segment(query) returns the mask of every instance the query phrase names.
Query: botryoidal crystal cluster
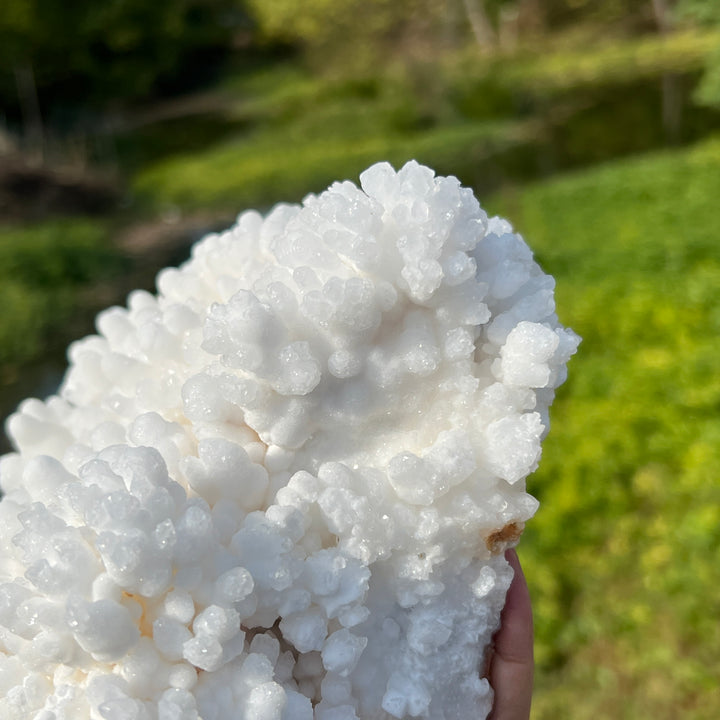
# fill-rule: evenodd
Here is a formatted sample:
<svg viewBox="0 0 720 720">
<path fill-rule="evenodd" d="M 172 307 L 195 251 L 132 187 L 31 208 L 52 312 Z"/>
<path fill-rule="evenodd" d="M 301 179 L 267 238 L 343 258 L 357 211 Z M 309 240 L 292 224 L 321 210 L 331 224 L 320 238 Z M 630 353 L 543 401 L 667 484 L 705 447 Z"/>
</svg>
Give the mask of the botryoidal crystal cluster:
<svg viewBox="0 0 720 720">
<path fill-rule="evenodd" d="M 0 717 L 9 720 L 380 720 L 408 718 L 476 720 L 491 711 L 492 690 L 480 671 L 513 575 L 503 551 L 514 544 L 538 503 L 525 490 L 525 478 L 538 464 L 550 403 L 580 338 L 557 322 L 551 277 L 542 272 L 522 238 L 501 218 L 488 219 L 469 189 L 412 161 L 397 172 L 383 162 L 361 174 L 361 187 L 343 181 L 298 206 L 278 205 L 267 216 L 245 211 L 230 230 L 201 239 L 184 266 L 159 273 L 157 295 L 135 291 L 124 308 L 111 308 L 97 317 L 98 334 L 71 345 L 69 370 L 56 397 L 26 400 L 6 426 L 16 450 L 0 460 Z"/>
</svg>

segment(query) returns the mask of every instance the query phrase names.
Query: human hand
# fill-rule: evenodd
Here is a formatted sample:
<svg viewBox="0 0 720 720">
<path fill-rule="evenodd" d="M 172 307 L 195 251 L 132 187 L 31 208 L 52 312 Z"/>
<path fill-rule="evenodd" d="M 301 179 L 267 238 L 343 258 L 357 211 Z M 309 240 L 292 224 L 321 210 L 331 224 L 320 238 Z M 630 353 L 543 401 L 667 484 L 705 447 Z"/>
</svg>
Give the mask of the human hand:
<svg viewBox="0 0 720 720">
<path fill-rule="evenodd" d="M 534 668 L 533 651 L 533 624 L 531 604 L 528 588 L 515 549 L 507 551 L 506 558 L 513 568 L 515 575 L 507 594 L 506 601 L 501 618 L 501 626 L 494 639 L 494 646 L 489 664 L 489 679 L 495 694 L 493 709 L 488 720 L 529 720 L 530 712 Z"/>
</svg>

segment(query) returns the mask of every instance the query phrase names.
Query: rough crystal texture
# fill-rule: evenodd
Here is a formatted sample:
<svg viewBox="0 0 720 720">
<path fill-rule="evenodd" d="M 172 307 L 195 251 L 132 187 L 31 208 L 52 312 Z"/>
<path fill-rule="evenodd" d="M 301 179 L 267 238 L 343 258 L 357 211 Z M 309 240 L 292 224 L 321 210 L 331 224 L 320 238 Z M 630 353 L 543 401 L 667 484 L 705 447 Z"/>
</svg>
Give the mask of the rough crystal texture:
<svg viewBox="0 0 720 720">
<path fill-rule="evenodd" d="M 98 334 L 70 347 L 71 366 L 57 397 L 25 401 L 7 425 L 17 451 L 0 462 L 0 717 L 9 720 L 381 720 L 417 718 L 456 720 L 484 718 L 492 706 L 492 689 L 479 672 L 512 576 L 502 550 L 514 543 L 538 504 L 525 490 L 525 477 L 537 467 L 550 403 L 579 338 L 559 325 L 554 309 L 553 282 L 505 220 L 488 219 L 470 190 L 411 161 L 397 173 L 383 162 L 362 173 L 361 188 L 343 181 L 298 206 L 278 205 L 266 218 L 246 211 L 231 229 L 198 242 L 187 264 L 159 273 L 157 296 L 136 291 L 125 308 L 111 308 L 97 317 Z"/>
</svg>

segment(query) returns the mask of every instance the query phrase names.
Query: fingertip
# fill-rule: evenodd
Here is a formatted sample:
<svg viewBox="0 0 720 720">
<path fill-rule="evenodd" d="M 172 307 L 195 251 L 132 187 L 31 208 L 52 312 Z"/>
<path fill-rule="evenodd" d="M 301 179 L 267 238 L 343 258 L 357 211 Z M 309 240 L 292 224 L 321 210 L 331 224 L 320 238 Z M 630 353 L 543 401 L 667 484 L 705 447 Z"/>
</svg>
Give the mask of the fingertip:
<svg viewBox="0 0 720 720">
<path fill-rule="evenodd" d="M 527 632 L 528 627 L 531 635 L 533 626 L 531 599 L 528 586 L 516 550 L 513 548 L 506 551 L 505 557 L 513 570 L 514 576 L 508 591 L 502 616 L 504 625 L 509 621 L 522 628 L 523 632 Z"/>
<path fill-rule="evenodd" d="M 516 571 L 520 569 L 520 564 L 516 549 L 514 547 L 506 550 L 505 553 L 505 558 Z"/>
<path fill-rule="evenodd" d="M 494 650 L 490 670 L 490 681 L 495 693 L 495 703 L 490 717 L 494 720 L 528 720 L 530 709 L 534 669 L 533 650 L 533 630 L 532 611 L 527 584 L 516 551 L 512 549 L 504 553 L 515 574 L 507 594 L 506 601 L 501 618 L 501 627 L 495 637 Z"/>
</svg>

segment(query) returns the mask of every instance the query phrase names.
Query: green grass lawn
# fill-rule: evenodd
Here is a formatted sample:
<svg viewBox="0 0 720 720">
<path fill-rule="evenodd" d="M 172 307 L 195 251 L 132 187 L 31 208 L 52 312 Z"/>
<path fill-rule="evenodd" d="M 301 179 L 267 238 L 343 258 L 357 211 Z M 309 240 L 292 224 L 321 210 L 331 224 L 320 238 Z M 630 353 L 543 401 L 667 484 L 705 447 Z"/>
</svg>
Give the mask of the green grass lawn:
<svg viewBox="0 0 720 720">
<path fill-rule="evenodd" d="M 661 76 L 668 71 L 690 83 L 687 73 L 697 74 L 708 52 L 720 42 L 720 34 L 707 32 L 609 42 L 594 48 L 548 48 L 519 51 L 515 56 L 482 57 L 475 53 L 452 54 L 410 67 L 381 66 L 365 77 L 326 78 L 314 76 L 294 65 L 280 64 L 255 73 L 226 79 L 217 89 L 228 102 L 222 118 L 226 131 L 197 148 L 189 139 L 187 149 L 153 159 L 135 173 L 130 186 L 139 207 L 151 212 L 171 207 L 185 211 L 201 208 L 235 212 L 248 207 L 266 208 L 278 201 L 298 202 L 309 191 L 319 191 L 336 179 L 355 178 L 370 163 L 386 159 L 399 166 L 411 157 L 484 190 L 500 186 L 504 181 L 533 178 L 563 167 L 586 164 L 663 145 L 665 138 L 661 120 Z M 685 140 L 704 134 L 708 119 L 689 107 L 685 111 Z"/>
<path fill-rule="evenodd" d="M 108 223 L 95 219 L 81 218 L 67 218 L 28 226 L 4 227 L 0 233 L 0 364 L 0 371 L 17 366 L 42 354 L 51 338 L 64 337 L 62 329 L 72 314 L 80 309 L 83 291 L 121 271 L 126 263 L 110 248 Z"/>
<path fill-rule="evenodd" d="M 319 123 L 313 116 L 303 118 L 304 122 L 290 125 L 281 132 L 274 128 L 260 130 L 200 152 L 174 156 L 149 167 L 136 176 L 132 189 L 142 204 L 158 208 L 173 206 L 185 211 L 200 208 L 237 211 L 251 207 L 265 208 L 277 201 L 299 202 L 309 191 L 319 192 L 335 180 L 355 178 L 368 166 L 379 159 L 385 159 L 399 166 L 413 157 L 446 173 L 468 166 L 468 156 L 478 165 L 486 158 L 527 139 L 528 131 L 521 123 L 491 121 L 458 123 L 425 129 L 404 129 L 391 126 L 396 120 L 391 112 L 357 103 L 337 106 L 331 119 L 326 107 Z"/>
<path fill-rule="evenodd" d="M 654 77 L 663 72 L 678 74 L 699 69 L 707 56 L 715 50 L 720 42 L 720 33 L 715 30 L 689 30 L 664 36 L 651 34 L 628 40 L 609 39 L 603 43 L 595 43 L 593 47 L 584 46 L 558 47 L 550 53 L 521 55 L 512 62 L 498 63 L 492 68 L 499 83 L 509 87 L 520 88 L 537 95 L 557 92 L 576 91 L 582 87 L 623 83 L 642 77 Z"/>
<path fill-rule="evenodd" d="M 720 220 L 720 140 L 714 139 L 683 151 L 665 152 L 595 168 L 492 198 L 491 210 L 507 215 L 527 238 L 544 268 L 556 276 L 559 316 L 585 338 L 552 413 L 553 424 L 539 471 L 529 480 L 529 488 L 543 501 L 537 517 L 528 527 L 521 554 L 535 598 L 539 670 L 534 717 L 554 720 L 720 718 L 720 622 Z"/>
</svg>

